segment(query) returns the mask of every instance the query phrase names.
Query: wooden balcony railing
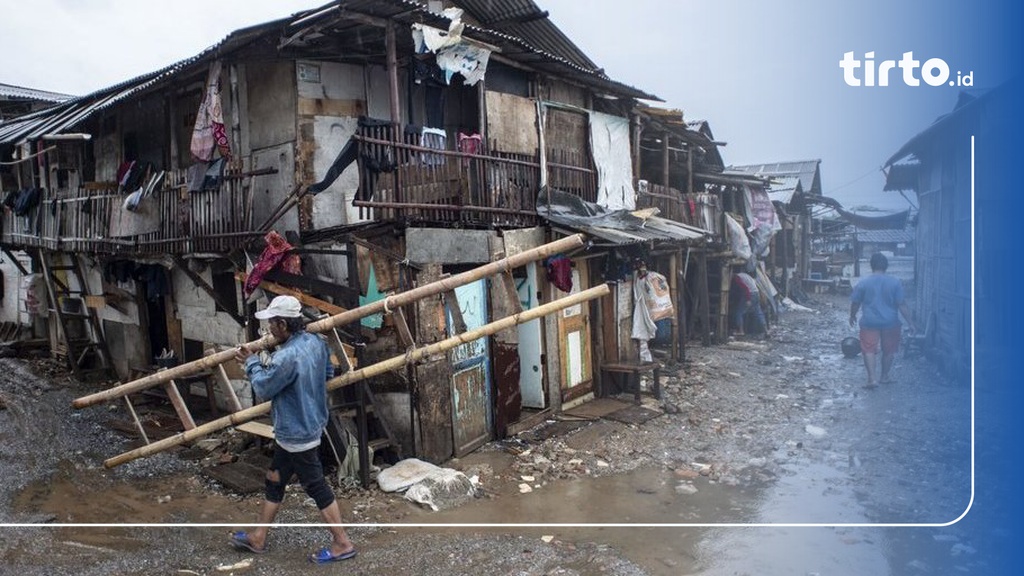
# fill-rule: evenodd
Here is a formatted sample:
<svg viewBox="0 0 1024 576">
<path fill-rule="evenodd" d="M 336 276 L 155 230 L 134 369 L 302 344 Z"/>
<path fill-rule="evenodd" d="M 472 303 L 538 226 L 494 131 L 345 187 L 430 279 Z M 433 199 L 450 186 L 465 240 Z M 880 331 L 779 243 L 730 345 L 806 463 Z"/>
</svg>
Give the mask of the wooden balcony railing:
<svg viewBox="0 0 1024 576">
<path fill-rule="evenodd" d="M 496 151 L 475 153 L 424 146 L 419 133 L 405 132 L 398 140 L 392 139 L 393 127 L 389 125 L 362 126 L 357 136 L 360 177 L 360 192 L 354 204 L 362 209 L 373 209 L 374 220 L 416 221 L 490 227 L 495 226 L 524 227 L 537 225 L 536 203 L 540 187 L 540 163 L 536 156 Z M 576 194 L 592 201 L 596 198 L 596 175 L 594 170 L 580 161 L 583 155 L 552 151 L 548 154 L 559 161 L 548 161 L 548 179 L 551 184 L 567 192 Z M 361 217 L 369 218 L 371 213 L 361 211 Z"/>
<path fill-rule="evenodd" d="M 642 185 L 638 194 L 636 205 L 638 209 L 657 207 L 661 217 L 685 224 L 698 227 L 708 231 L 717 236 L 721 228 L 722 209 L 720 197 L 712 194 L 702 193 L 682 193 L 675 189 L 661 185 L 648 183 L 645 190 Z"/>
<path fill-rule="evenodd" d="M 142 200 L 134 211 L 124 207 L 128 194 L 118 192 L 112 187 L 92 184 L 77 190 L 45 191 L 38 206 L 26 216 L 17 216 L 9 210 L 3 216 L 2 240 L 4 244 L 14 247 L 130 255 L 163 253 L 180 254 L 229 251 L 262 234 L 253 231 L 251 192 L 243 186 L 244 178 L 227 176 L 218 189 L 191 193 L 187 192 L 184 170 L 166 173 L 161 187 Z"/>
</svg>

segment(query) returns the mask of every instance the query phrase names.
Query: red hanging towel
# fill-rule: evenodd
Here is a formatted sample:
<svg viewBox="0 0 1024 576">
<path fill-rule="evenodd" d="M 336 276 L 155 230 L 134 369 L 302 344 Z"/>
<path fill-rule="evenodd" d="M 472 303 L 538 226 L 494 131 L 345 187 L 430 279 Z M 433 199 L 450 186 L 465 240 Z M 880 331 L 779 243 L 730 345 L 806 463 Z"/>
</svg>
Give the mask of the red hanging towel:
<svg viewBox="0 0 1024 576">
<path fill-rule="evenodd" d="M 265 237 L 267 245 L 246 280 L 244 287 L 244 294 L 246 298 L 257 288 L 265 275 L 280 264 L 282 270 L 291 274 L 301 274 L 301 260 L 297 254 L 288 254 L 293 247 L 279 234 L 275 231 L 269 231 Z"/>
<path fill-rule="evenodd" d="M 564 292 L 568 293 L 572 291 L 573 284 L 572 271 L 572 260 L 563 255 L 557 255 L 547 259 L 546 266 L 549 281 L 553 283 L 555 287 Z"/>
</svg>

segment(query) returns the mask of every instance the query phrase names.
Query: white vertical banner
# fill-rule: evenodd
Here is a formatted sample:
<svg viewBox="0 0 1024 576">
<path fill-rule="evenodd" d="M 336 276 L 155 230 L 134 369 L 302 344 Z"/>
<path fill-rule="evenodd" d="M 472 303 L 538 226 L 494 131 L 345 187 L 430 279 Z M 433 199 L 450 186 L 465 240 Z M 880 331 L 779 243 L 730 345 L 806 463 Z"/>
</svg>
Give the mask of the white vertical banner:
<svg viewBox="0 0 1024 576">
<path fill-rule="evenodd" d="M 590 128 L 591 146 L 598 177 L 597 204 L 611 210 L 634 210 L 636 206 L 636 195 L 633 185 L 632 162 L 630 151 L 630 124 L 629 119 L 591 111 L 590 116 Z"/>
</svg>

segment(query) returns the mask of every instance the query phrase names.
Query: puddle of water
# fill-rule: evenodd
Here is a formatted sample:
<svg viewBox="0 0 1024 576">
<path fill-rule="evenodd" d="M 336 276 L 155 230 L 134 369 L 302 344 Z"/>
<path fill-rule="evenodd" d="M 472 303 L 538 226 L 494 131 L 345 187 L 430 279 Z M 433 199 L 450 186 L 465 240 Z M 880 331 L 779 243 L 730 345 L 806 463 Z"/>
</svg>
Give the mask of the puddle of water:
<svg viewBox="0 0 1024 576">
<path fill-rule="evenodd" d="M 79 470 L 67 462 L 62 462 L 52 477 L 31 483 L 14 497 L 12 507 L 16 513 L 34 515 L 50 515 L 55 523 L 163 523 L 186 522 L 200 523 L 231 522 L 244 517 L 237 502 L 206 490 L 195 477 L 179 475 L 166 478 L 137 480 L 130 483 L 113 481 L 104 470 L 96 469 Z"/>
<path fill-rule="evenodd" d="M 755 517 L 762 487 L 744 488 L 711 483 L 704 477 L 689 482 L 678 478 L 668 470 L 639 470 L 627 474 L 551 482 L 525 494 L 511 494 L 490 499 L 481 499 L 460 507 L 435 513 L 419 509 L 402 520 L 407 522 L 452 523 L 496 523 L 537 524 L 537 527 L 517 530 L 539 538 L 546 534 L 565 541 L 590 541 L 603 543 L 621 551 L 651 574 L 664 576 L 695 573 L 702 565 L 697 556 L 699 543 L 707 528 L 651 527 L 547 527 L 539 525 L 555 523 L 635 524 L 663 524 L 749 522 Z M 680 484 L 692 484 L 698 491 L 692 494 L 678 493 L 675 487 Z M 479 531 L 486 532 L 509 530 L 496 528 Z"/>
<path fill-rule="evenodd" d="M 697 573 L 705 575 L 754 575 L 763 576 L 818 575 L 883 576 L 891 573 L 885 551 L 887 539 L 882 529 L 838 527 L 777 527 L 718 529 L 709 530 L 697 546 L 696 559 L 705 568 Z M 760 523 L 843 524 L 868 522 L 843 472 L 827 464 L 802 462 L 788 469 L 764 495 L 759 504 L 755 521 Z"/>
</svg>

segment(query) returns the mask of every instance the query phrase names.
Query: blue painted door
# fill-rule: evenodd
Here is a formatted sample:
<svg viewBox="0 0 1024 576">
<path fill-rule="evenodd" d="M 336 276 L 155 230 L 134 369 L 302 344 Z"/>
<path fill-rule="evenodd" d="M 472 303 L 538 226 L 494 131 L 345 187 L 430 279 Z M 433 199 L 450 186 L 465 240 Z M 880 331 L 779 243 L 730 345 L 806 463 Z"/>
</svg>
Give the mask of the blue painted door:
<svg viewBox="0 0 1024 576">
<path fill-rule="evenodd" d="M 518 326 L 520 367 L 520 388 L 523 408 L 543 409 L 547 406 L 543 388 L 543 372 L 541 363 L 542 345 L 541 319 L 535 319 Z M 516 287 L 523 310 L 527 310 L 538 307 L 536 271 L 537 267 L 535 263 L 531 263 L 526 266 L 527 273 L 526 277 L 516 278 Z"/>
<path fill-rule="evenodd" d="M 452 365 L 452 379 L 453 433 L 456 456 L 462 456 L 491 439 L 492 406 L 490 390 L 489 339 L 485 337 L 458 346 L 448 354 Z M 488 312 L 487 303 L 487 280 L 482 280 L 454 289 L 459 311 L 467 331 L 478 328 L 487 323 Z M 451 302 L 446 302 L 446 321 L 449 337 L 456 334 Z"/>
</svg>

